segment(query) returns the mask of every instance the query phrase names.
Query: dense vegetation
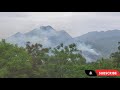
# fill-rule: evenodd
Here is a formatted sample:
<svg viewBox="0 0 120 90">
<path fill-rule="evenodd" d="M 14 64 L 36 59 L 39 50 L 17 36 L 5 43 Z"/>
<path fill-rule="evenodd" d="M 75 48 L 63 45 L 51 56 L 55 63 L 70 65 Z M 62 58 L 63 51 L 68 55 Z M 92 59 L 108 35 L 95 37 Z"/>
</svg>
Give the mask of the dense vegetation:
<svg viewBox="0 0 120 90">
<path fill-rule="evenodd" d="M 0 42 L 0 78 L 88 78 L 90 77 L 85 74 L 85 70 L 90 70 L 103 69 L 115 69 L 120 70 L 120 46 L 118 46 L 118 51 L 114 53 L 112 53 L 109 59 L 105 59 L 103 58 L 97 61 L 98 62 L 86 63 L 86 62 L 85 58 L 80 54 L 76 52 L 82 52 L 77 49 L 75 44 L 74 43 L 70 45 L 66 46 L 65 47 L 62 43 L 55 48 L 42 48 L 44 47 L 40 44 L 37 44 L 37 43 L 33 45 L 33 43 L 31 46 L 30 42 L 27 42 L 26 47 L 26 48 L 16 46 L 18 45 L 13 45 L 9 43 L 6 43 L 4 39 Z"/>
</svg>

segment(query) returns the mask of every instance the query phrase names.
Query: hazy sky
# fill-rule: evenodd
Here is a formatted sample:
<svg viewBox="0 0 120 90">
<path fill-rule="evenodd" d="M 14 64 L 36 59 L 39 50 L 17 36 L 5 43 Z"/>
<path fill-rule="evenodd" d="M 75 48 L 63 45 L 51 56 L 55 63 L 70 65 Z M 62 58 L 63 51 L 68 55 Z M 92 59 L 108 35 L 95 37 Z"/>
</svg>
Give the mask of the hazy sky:
<svg viewBox="0 0 120 90">
<path fill-rule="evenodd" d="M 60 30 L 64 30 L 70 34 L 73 37 L 79 36 L 88 32 L 93 31 L 103 31 L 115 29 L 120 29 L 120 12 L 0 12 L 0 38 L 5 38 L 18 32 L 24 33 L 30 31 L 35 28 L 41 26 L 45 26 L 50 25 L 55 29 L 59 31 Z"/>
</svg>

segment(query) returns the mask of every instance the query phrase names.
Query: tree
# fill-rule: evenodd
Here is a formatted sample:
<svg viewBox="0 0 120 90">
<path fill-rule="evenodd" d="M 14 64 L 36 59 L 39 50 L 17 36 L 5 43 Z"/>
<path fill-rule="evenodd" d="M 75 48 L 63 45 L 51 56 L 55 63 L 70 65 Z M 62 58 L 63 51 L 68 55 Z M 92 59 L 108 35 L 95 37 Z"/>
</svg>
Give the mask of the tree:
<svg viewBox="0 0 120 90">
<path fill-rule="evenodd" d="M 118 45 L 118 51 L 111 54 L 110 57 L 113 58 L 118 67 L 119 67 L 120 61 L 120 42 L 118 42 L 119 47 Z"/>
<path fill-rule="evenodd" d="M 15 45 L 10 44 L 5 42 L 5 40 L 4 40 L 0 42 L 0 77 L 30 77 L 31 72 L 32 68 L 31 65 L 32 67 L 31 62 L 31 58 L 27 52 L 24 48 L 21 48 Z"/>
<path fill-rule="evenodd" d="M 30 43 L 29 41 L 26 45 L 26 49 L 31 57 L 32 57 L 32 62 L 33 68 L 37 69 L 36 68 L 40 65 L 43 64 L 43 59 L 44 61 L 47 56 L 48 58 L 47 52 L 48 54 L 49 50 L 48 48 L 42 48 L 42 44 L 38 44 L 38 43 L 30 45 Z"/>
</svg>

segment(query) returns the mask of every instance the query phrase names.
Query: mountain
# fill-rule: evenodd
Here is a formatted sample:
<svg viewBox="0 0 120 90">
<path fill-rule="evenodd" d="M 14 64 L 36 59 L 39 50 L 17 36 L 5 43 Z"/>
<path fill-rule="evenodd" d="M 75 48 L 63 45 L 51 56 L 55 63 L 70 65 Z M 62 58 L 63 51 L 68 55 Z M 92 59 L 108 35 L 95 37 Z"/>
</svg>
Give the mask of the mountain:
<svg viewBox="0 0 120 90">
<path fill-rule="evenodd" d="M 88 32 L 88 33 L 81 36 L 75 38 L 76 41 L 84 42 L 85 43 L 92 46 L 92 48 L 93 48 L 97 51 L 101 53 L 103 57 L 107 57 L 113 52 L 117 51 L 118 42 L 120 41 L 120 30 L 109 30 L 107 31 L 103 31 L 97 32 L 99 31 Z"/>
<path fill-rule="evenodd" d="M 13 44 L 18 44 L 20 46 L 24 46 L 26 44 L 25 41 L 25 35 L 19 32 L 15 34 L 10 37 L 7 38 L 6 41 Z"/>
<path fill-rule="evenodd" d="M 25 46 L 27 41 L 31 42 L 33 44 L 38 43 L 42 44 L 45 47 L 55 47 L 61 43 L 64 43 L 64 45 L 68 45 L 74 43 L 76 43 L 78 49 L 82 51 L 81 55 L 82 54 L 86 59 L 88 63 L 89 62 L 95 61 L 100 58 L 103 57 L 107 57 L 113 52 L 117 51 L 117 45 L 120 40 L 120 30 L 114 30 L 102 31 L 98 32 L 98 31 L 89 32 L 81 36 L 73 38 L 65 31 L 63 30 L 57 31 L 53 28 L 50 26 L 43 26 L 36 28 L 29 32 L 23 34 L 19 32 L 7 38 L 6 41 L 13 44 L 18 44 L 18 46 L 26 47 Z"/>
<path fill-rule="evenodd" d="M 68 33 L 63 30 L 61 31 L 59 31 L 55 34 L 49 37 L 48 40 L 55 45 L 57 45 L 61 43 L 65 43 L 69 41 L 73 42 L 71 40 L 73 39 Z"/>
<path fill-rule="evenodd" d="M 31 42 L 32 44 L 36 43 L 39 43 L 44 44 L 42 45 L 46 47 L 55 46 L 59 44 L 69 40 L 73 38 L 68 34 L 68 33 L 63 30 L 61 31 L 57 31 L 50 26 L 42 26 L 40 27 L 39 27 L 31 31 L 24 34 L 23 34 L 19 32 L 11 36 L 6 39 L 7 42 L 15 44 L 18 44 L 18 46 L 22 46 L 25 47 L 27 41 L 28 43 L 28 41 Z"/>
<path fill-rule="evenodd" d="M 78 41 L 77 41 L 73 38 L 66 32 L 64 30 L 58 31 L 57 31 L 53 28 L 50 26 L 42 26 L 37 28 L 36 28 L 33 30 L 29 32 L 23 34 L 19 32 L 7 38 L 6 41 L 13 44 L 18 44 L 16 45 L 24 47 L 26 46 L 26 42 L 28 42 L 28 41 L 32 43 L 32 44 L 39 43 L 43 45 L 45 47 L 55 47 L 61 43 L 64 43 L 64 45 L 68 45 L 74 43 L 76 43 L 78 48 L 78 49 L 82 50 L 82 54 L 87 60 L 87 62 L 90 62 L 98 59 L 99 55 L 95 53 L 97 52 L 93 50 L 95 49 L 91 49 L 91 47 L 89 47 L 89 46 L 82 43 Z"/>
</svg>

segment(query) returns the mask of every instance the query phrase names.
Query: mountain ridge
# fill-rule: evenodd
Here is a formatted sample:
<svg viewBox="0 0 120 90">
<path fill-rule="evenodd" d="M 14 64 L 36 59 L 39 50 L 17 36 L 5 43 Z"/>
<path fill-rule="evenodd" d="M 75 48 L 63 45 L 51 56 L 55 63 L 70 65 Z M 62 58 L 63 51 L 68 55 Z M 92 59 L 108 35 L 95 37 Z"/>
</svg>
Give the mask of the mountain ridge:
<svg viewBox="0 0 120 90">
<path fill-rule="evenodd" d="M 119 42 L 120 34 L 120 30 L 116 30 L 102 31 L 97 31 L 89 32 L 85 34 L 74 38 L 68 34 L 65 30 L 57 31 L 55 29 L 48 25 L 49 26 L 42 26 L 38 28 L 33 29 L 33 30 L 23 34 L 19 32 L 7 38 L 6 41 L 13 44 L 18 44 L 18 46 L 22 46 L 25 47 L 27 41 L 31 42 L 32 44 L 39 43 L 43 45 L 45 47 L 54 47 L 60 44 L 60 43 L 64 43 L 66 45 L 73 44 L 71 43 L 76 43 L 79 49 L 83 51 L 83 56 L 87 57 L 85 58 L 90 60 L 87 61 L 96 61 L 93 59 L 97 59 L 101 57 L 102 56 L 109 56 L 111 52 L 117 51 L 116 50 L 118 40 Z"/>
<path fill-rule="evenodd" d="M 90 32 L 85 34 L 81 36 L 76 37 L 75 39 L 88 44 L 92 45 L 92 49 L 93 48 L 96 50 L 101 52 L 104 57 L 109 57 L 109 56 L 111 53 L 116 51 L 117 49 L 117 45 L 120 40 L 119 37 L 120 39 L 120 30 L 115 30 L 117 29 L 113 30 L 103 31 L 97 32 L 99 31 L 94 32 Z"/>
</svg>

